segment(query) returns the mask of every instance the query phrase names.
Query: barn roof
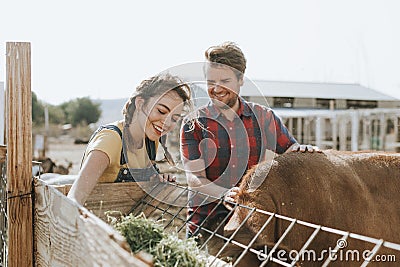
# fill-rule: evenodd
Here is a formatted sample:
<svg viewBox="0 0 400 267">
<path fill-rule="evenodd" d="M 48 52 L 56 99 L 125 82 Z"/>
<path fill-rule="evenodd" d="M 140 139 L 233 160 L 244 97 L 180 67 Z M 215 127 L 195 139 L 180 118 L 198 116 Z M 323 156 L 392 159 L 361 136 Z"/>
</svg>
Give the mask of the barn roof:
<svg viewBox="0 0 400 267">
<path fill-rule="evenodd" d="M 316 109 L 311 109 L 307 108 L 303 109 L 283 108 L 272 108 L 278 116 L 286 118 L 287 117 L 314 117 L 312 116 L 319 117 L 334 117 L 338 115 L 342 115 L 351 116 L 351 114 L 355 113 L 359 115 L 368 116 L 375 114 L 392 114 L 393 116 L 400 117 L 400 109 L 385 108 L 363 109 L 356 109 L 338 110 Z"/>
<path fill-rule="evenodd" d="M 241 90 L 241 95 L 246 96 L 255 96 L 276 97 L 314 98 L 329 99 L 341 99 L 364 100 L 391 101 L 398 101 L 400 100 L 393 97 L 358 84 L 321 83 L 305 82 L 272 81 L 258 80 L 251 81 L 246 79 L 246 80 Z"/>
</svg>

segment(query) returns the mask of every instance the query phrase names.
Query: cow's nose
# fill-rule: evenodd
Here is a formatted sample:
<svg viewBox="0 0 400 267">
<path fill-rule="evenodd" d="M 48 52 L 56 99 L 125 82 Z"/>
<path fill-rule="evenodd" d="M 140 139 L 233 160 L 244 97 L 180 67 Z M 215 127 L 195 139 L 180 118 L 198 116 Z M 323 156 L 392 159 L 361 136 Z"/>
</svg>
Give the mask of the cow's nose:
<svg viewBox="0 0 400 267">
<path fill-rule="evenodd" d="M 225 225 L 224 232 L 224 236 L 226 237 L 230 236 L 235 232 L 237 228 L 235 229 L 231 228 L 227 228 Z"/>
</svg>

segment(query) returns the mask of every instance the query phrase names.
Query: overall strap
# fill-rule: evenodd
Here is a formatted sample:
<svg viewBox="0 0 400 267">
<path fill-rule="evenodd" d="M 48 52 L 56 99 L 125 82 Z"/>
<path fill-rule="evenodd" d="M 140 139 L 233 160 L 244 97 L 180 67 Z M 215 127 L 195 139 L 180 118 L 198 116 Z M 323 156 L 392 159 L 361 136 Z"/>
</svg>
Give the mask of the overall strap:
<svg viewBox="0 0 400 267">
<path fill-rule="evenodd" d="M 104 125 L 100 126 L 96 133 L 102 129 L 107 129 L 115 131 L 118 133 L 122 141 L 122 147 L 120 161 L 120 165 L 124 165 L 128 162 L 124 154 L 125 147 L 125 143 L 123 140 L 123 138 L 121 130 L 115 125 L 110 124 L 108 125 Z M 154 161 L 156 158 L 156 152 L 157 152 L 156 148 L 155 141 L 152 141 L 146 137 L 145 140 L 146 149 L 150 160 Z"/>
<path fill-rule="evenodd" d="M 124 154 L 125 147 L 125 143 L 123 139 L 122 132 L 117 125 L 108 124 L 106 125 L 101 125 L 92 135 L 89 140 L 89 142 L 93 139 L 95 135 L 103 129 L 113 130 L 114 131 L 118 133 L 122 141 L 122 146 L 120 158 L 120 164 L 121 166 L 126 164 L 127 162 L 126 158 Z M 146 149 L 149 157 L 152 162 L 156 159 L 156 151 L 157 153 L 155 142 L 150 140 L 146 136 L 145 141 Z M 83 164 L 83 160 L 82 158 L 82 162 Z"/>
<path fill-rule="evenodd" d="M 110 124 L 106 125 L 103 125 L 99 127 L 100 130 L 105 128 L 106 129 L 112 130 L 117 132 L 119 135 L 122 141 L 122 146 L 120 158 L 120 165 L 124 165 L 126 162 L 125 156 L 123 152 L 124 148 L 124 145 L 122 133 L 120 129 L 115 125 Z"/>
<path fill-rule="evenodd" d="M 155 143 L 156 142 L 151 140 L 146 137 L 145 140 L 146 149 L 149 157 L 151 161 L 154 161 L 156 158 L 156 152 L 157 152 Z"/>
</svg>

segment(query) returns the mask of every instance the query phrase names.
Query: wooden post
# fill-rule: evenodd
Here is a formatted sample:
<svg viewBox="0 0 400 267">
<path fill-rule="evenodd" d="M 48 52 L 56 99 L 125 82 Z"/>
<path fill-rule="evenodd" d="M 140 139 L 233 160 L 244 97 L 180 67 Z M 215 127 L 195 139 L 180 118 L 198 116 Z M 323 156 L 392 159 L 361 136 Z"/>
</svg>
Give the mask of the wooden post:
<svg viewBox="0 0 400 267">
<path fill-rule="evenodd" d="M 371 134 L 371 148 L 374 150 L 378 150 L 378 141 L 377 141 L 379 136 L 378 133 L 378 126 L 379 128 L 378 122 L 375 115 L 373 116 L 372 117 L 372 122 L 371 129 L 372 127 Z"/>
<path fill-rule="evenodd" d="M 298 142 L 303 143 L 303 137 L 302 133 L 303 131 L 303 124 L 302 117 L 298 117 L 297 120 L 297 136 Z"/>
<path fill-rule="evenodd" d="M 304 131 L 303 142 L 306 143 L 310 143 L 311 138 L 310 135 L 310 121 L 308 117 L 305 117 L 304 120 L 304 129 L 303 127 Z"/>
<path fill-rule="evenodd" d="M 343 151 L 346 151 L 347 149 L 347 118 L 344 116 L 342 116 L 339 120 L 339 149 Z"/>
<path fill-rule="evenodd" d="M 5 144 L 4 140 L 5 134 L 4 136 L 5 130 L 4 125 L 5 119 L 5 115 L 4 117 L 5 111 L 5 106 L 4 95 L 4 91 L 3 84 L 5 83 L 0 83 L 0 145 L 3 144 Z"/>
<path fill-rule="evenodd" d="M 395 115 L 393 118 L 394 128 L 394 146 L 395 144 L 394 151 L 397 152 L 398 152 L 397 149 L 398 148 L 396 144 L 398 144 L 398 143 L 400 140 L 398 140 L 398 134 L 399 128 L 398 119 Z"/>
<path fill-rule="evenodd" d="M 7 83 L 6 96 L 6 116 L 7 128 L 6 132 L 7 152 L 7 187 L 8 241 L 8 267 L 33 266 L 33 226 L 32 187 L 32 119 L 31 86 L 31 52 L 30 43 L 22 43 L 8 42 L 6 46 L 6 79 Z"/>
<path fill-rule="evenodd" d="M 322 146 L 322 129 L 321 120 L 322 120 L 320 116 L 316 116 L 315 119 L 315 145 L 321 148 Z"/>
<path fill-rule="evenodd" d="M 334 115 L 331 119 L 331 123 L 332 127 L 331 126 L 332 132 L 332 148 L 336 150 L 337 148 L 338 150 L 338 123 L 337 116 L 335 113 Z"/>
<path fill-rule="evenodd" d="M 351 112 L 351 151 L 358 151 L 358 146 L 359 128 L 359 115 L 357 110 L 355 110 Z"/>
<path fill-rule="evenodd" d="M 360 148 L 360 150 L 371 150 L 371 116 L 369 111 L 364 111 L 360 113 L 360 120 L 362 123 L 362 132 L 361 137 L 362 135 L 362 140 Z"/>
<path fill-rule="evenodd" d="M 288 121 L 288 128 L 290 132 L 293 132 L 294 128 L 293 130 L 293 119 L 291 116 Z"/>
<path fill-rule="evenodd" d="M 381 113 L 379 117 L 379 128 L 380 126 L 379 135 L 379 150 L 386 150 L 386 137 L 387 133 L 386 132 L 387 124 L 387 120 L 385 114 L 386 113 Z"/>
<path fill-rule="evenodd" d="M 6 256 L 5 252 L 6 248 L 4 246 L 4 241 L 3 237 L 5 237 L 6 223 L 6 219 L 3 213 L 4 202 L 6 201 L 6 193 L 4 190 L 5 182 L 4 184 L 3 169 L 3 164 L 5 163 L 6 159 L 6 146 L 0 144 L 0 202 L 2 202 L 0 206 L 3 206 L 1 207 L 0 208 L 2 209 L 0 212 L 0 228 L 2 236 L 0 238 L 0 258 L 4 263 L 6 260 Z"/>
</svg>

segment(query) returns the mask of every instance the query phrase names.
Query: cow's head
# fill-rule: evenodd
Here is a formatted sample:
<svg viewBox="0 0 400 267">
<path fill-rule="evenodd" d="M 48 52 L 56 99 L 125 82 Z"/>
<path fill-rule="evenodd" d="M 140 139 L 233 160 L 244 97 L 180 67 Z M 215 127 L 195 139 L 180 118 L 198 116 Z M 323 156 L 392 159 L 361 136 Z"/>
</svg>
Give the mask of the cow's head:
<svg viewBox="0 0 400 267">
<path fill-rule="evenodd" d="M 271 168 L 276 162 L 271 159 L 268 159 L 250 169 L 243 178 L 239 186 L 240 190 L 235 198 L 235 202 L 241 205 L 252 207 L 255 203 L 259 202 L 258 199 L 254 199 L 259 194 L 253 194 L 261 187 L 267 186 L 266 183 L 266 179 Z M 226 225 L 224 229 L 226 235 L 229 235 L 235 231 L 239 227 L 241 223 L 247 215 L 250 209 L 240 207 L 236 207 L 233 215 Z"/>
</svg>

